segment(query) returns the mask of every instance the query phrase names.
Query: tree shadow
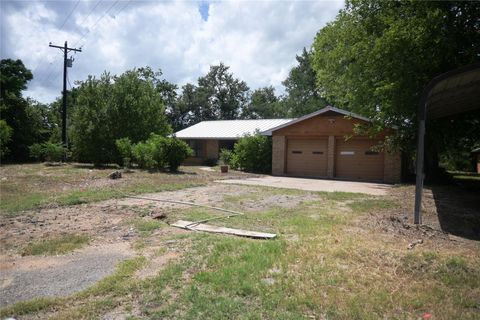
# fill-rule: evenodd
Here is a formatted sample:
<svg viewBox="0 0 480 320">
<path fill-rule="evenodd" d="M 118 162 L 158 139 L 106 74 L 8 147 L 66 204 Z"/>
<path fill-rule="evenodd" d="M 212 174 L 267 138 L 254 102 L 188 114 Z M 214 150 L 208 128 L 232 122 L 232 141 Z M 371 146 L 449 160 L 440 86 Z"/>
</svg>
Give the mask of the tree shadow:
<svg viewBox="0 0 480 320">
<path fill-rule="evenodd" d="M 450 234 L 461 237 L 473 240 L 480 240 L 480 180 L 475 180 L 471 179 L 466 183 L 459 182 L 453 179 L 453 184 L 447 185 L 435 185 L 431 186 L 433 197 L 435 204 L 439 223 L 442 230 Z"/>
<path fill-rule="evenodd" d="M 73 163 L 72 166 L 79 169 L 94 169 L 98 170 L 117 169 L 122 169 L 116 164 L 108 164 L 96 165 L 96 166 L 90 163 Z"/>
</svg>

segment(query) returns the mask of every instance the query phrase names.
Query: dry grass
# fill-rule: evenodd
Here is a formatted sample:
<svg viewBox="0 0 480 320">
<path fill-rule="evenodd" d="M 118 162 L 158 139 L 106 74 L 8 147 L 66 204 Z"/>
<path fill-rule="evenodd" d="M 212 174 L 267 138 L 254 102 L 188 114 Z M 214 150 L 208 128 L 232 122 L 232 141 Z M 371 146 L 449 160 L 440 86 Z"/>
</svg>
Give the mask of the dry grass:
<svg viewBox="0 0 480 320">
<path fill-rule="evenodd" d="M 214 180 L 225 178 L 221 173 L 201 170 L 197 167 L 181 167 L 179 173 L 152 172 L 141 170 L 136 170 L 123 174 L 123 179 L 113 180 L 108 178 L 109 173 L 118 169 L 114 167 L 104 168 L 95 168 L 91 165 L 79 164 L 70 164 L 58 167 L 47 166 L 43 164 L 25 164 L 21 165 L 12 165 L 0 166 L 1 192 L 0 213 L 10 215 L 20 211 L 57 205 L 72 205 L 105 200 L 113 198 L 120 198 L 127 193 L 136 193 L 134 194 L 173 190 L 202 185 Z M 231 172 L 228 176 L 233 177 L 247 175 L 242 173 Z"/>
</svg>

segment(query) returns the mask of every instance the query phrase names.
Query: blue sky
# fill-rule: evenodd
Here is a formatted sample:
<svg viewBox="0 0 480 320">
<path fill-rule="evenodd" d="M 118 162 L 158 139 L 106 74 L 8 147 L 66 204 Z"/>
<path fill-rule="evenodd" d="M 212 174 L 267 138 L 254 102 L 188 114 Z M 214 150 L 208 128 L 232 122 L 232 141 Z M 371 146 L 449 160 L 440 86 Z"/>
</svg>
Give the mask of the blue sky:
<svg viewBox="0 0 480 320">
<path fill-rule="evenodd" d="M 199 3 L 198 8 L 199 6 L 199 11 L 203 20 L 206 21 L 208 21 L 209 11 L 209 2 L 203 1 Z"/>
<path fill-rule="evenodd" d="M 265 86 L 274 86 L 279 94 L 283 89 L 281 83 L 295 64 L 295 57 L 305 47 L 310 47 L 317 31 L 334 18 L 343 5 L 343 1 L 133 1 L 83 0 L 61 1 L 2 1 L 0 3 L 0 58 L 21 59 L 34 75 L 34 79 L 29 83 L 26 95 L 43 102 L 50 102 L 60 95 L 62 79 L 62 55 L 60 50 L 49 48 L 48 43 L 62 44 L 67 40 L 70 46 L 82 47 L 82 52 L 75 54 L 74 67 L 69 69 L 69 87 L 74 86 L 76 81 L 85 79 L 89 75 L 99 76 L 105 70 L 117 75 L 134 67 L 149 66 L 156 70 L 161 69 L 166 80 L 181 86 L 189 82 L 193 83 L 208 71 L 210 66 L 222 62 L 227 65 L 237 78 L 245 81 L 253 89 Z"/>
</svg>

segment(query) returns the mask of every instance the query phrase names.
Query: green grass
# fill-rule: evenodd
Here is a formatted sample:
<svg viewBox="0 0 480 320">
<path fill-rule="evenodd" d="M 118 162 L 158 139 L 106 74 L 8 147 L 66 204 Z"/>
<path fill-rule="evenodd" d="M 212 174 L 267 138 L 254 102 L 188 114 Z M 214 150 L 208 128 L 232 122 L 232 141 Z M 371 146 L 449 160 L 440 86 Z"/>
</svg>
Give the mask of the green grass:
<svg viewBox="0 0 480 320">
<path fill-rule="evenodd" d="M 84 235 L 68 234 L 56 238 L 48 239 L 28 243 L 21 251 L 22 256 L 30 255 L 52 255 L 63 254 L 80 248 L 89 243 L 89 237 Z"/>
<path fill-rule="evenodd" d="M 26 314 L 30 314 L 44 310 L 50 307 L 56 306 L 60 303 L 61 299 L 55 298 L 38 298 L 23 302 L 19 302 L 11 306 L 1 309 L 0 310 L 0 318 L 25 315 Z"/>
<path fill-rule="evenodd" d="M 10 198 L 5 200 L 3 198 L 0 204 L 0 210 L 7 213 L 12 214 L 20 211 L 44 207 L 48 205 L 65 206 L 102 201 L 110 199 L 123 198 L 126 194 L 131 195 L 147 193 L 178 190 L 203 185 L 195 183 L 175 183 L 166 185 L 157 185 L 143 184 L 135 185 L 124 188 L 114 189 L 113 188 L 86 190 L 74 190 L 58 195 L 53 196 L 49 194 L 37 193 L 28 194 L 19 199 L 14 199 Z"/>
<path fill-rule="evenodd" d="M 392 208 L 396 205 L 393 201 L 386 199 L 364 199 L 355 201 L 352 202 L 347 204 L 351 209 L 357 212 L 366 212 L 377 211 L 383 209 L 387 209 Z"/>
<path fill-rule="evenodd" d="M 169 191 L 204 185 L 208 182 L 220 178 L 221 174 L 217 172 L 205 172 L 194 167 L 181 167 L 182 173 L 151 172 L 140 170 L 136 170 L 130 173 L 125 173 L 123 179 L 112 181 L 107 176 L 114 168 L 95 168 L 89 165 L 77 165 L 73 164 L 57 167 L 49 167 L 42 164 L 24 164 L 0 166 L 0 177 L 2 178 L 0 198 L 0 215 L 14 215 L 24 210 L 28 210 L 51 206 L 60 206 L 94 202 L 123 197 L 126 194 L 138 194 L 154 192 Z"/>
<path fill-rule="evenodd" d="M 150 219 L 152 218 L 148 218 L 146 219 L 138 219 L 133 222 L 133 224 L 138 231 L 142 234 L 144 235 L 148 235 L 152 233 L 154 231 L 167 225 L 163 222 L 158 220 Z"/>
</svg>

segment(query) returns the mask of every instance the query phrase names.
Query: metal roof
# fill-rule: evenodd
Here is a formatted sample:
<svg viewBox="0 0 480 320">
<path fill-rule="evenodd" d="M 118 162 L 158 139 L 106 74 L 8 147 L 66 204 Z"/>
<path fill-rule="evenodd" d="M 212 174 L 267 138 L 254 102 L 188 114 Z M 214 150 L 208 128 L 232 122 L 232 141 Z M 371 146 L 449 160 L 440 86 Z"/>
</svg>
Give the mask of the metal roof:
<svg viewBox="0 0 480 320">
<path fill-rule="evenodd" d="M 423 94 L 424 103 L 420 106 L 423 108 L 426 104 L 426 119 L 434 119 L 461 113 L 477 109 L 480 109 L 480 63 L 474 64 L 465 66 L 443 74 L 433 79 L 426 88 Z"/>
<path fill-rule="evenodd" d="M 316 116 L 330 111 L 345 115 L 346 116 L 363 120 L 364 121 L 371 122 L 371 119 L 365 117 L 348 111 L 344 110 L 331 106 L 326 107 L 296 119 L 292 119 L 291 121 L 284 123 L 260 133 L 263 135 L 271 136 L 272 132 L 280 129 L 294 124 Z"/>
<path fill-rule="evenodd" d="M 237 139 L 247 134 L 253 134 L 257 131 L 262 132 L 291 121 L 293 119 L 256 119 L 254 120 L 225 120 L 203 121 L 187 128 L 177 132 L 174 134 L 177 138 L 186 139 L 209 139 L 232 140 Z"/>
</svg>

